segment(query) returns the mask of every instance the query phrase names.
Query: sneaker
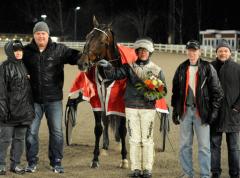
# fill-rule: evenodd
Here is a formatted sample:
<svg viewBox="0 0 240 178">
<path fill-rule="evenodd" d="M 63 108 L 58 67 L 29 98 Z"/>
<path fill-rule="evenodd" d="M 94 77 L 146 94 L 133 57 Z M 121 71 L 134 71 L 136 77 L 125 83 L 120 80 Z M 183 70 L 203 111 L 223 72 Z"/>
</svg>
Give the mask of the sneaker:
<svg viewBox="0 0 240 178">
<path fill-rule="evenodd" d="M 182 173 L 184 174 L 182 174 L 177 178 L 194 178 L 194 176 L 190 176 L 186 174 Z"/>
<path fill-rule="evenodd" d="M 131 171 L 133 172 L 129 174 L 129 177 L 133 178 L 137 178 L 141 177 L 141 170 L 137 169 L 133 170 L 135 171 Z"/>
<path fill-rule="evenodd" d="M 55 173 L 64 173 L 64 168 L 60 165 L 56 165 L 52 167 L 52 171 Z"/>
<path fill-rule="evenodd" d="M 6 175 L 6 168 L 5 167 L 1 167 L 0 170 L 0 175 Z"/>
<path fill-rule="evenodd" d="M 220 175 L 217 173 L 212 173 L 212 174 L 211 178 L 220 178 Z"/>
<path fill-rule="evenodd" d="M 37 165 L 35 164 L 29 164 L 25 169 L 26 172 L 32 173 L 36 172 L 37 168 Z"/>
<path fill-rule="evenodd" d="M 152 176 L 152 175 L 151 171 L 147 170 L 145 170 L 144 169 L 142 178 L 151 178 Z"/>
<path fill-rule="evenodd" d="M 24 174 L 25 173 L 25 169 L 21 168 L 17 166 L 15 168 L 11 168 L 10 171 L 11 172 L 18 174 Z"/>
</svg>

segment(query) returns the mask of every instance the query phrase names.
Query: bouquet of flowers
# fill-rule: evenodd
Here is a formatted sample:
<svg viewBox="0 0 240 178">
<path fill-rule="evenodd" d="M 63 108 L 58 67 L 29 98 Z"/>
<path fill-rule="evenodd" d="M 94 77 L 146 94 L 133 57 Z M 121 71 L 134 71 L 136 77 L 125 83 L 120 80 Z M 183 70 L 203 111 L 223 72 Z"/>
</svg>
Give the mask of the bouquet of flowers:
<svg viewBox="0 0 240 178">
<path fill-rule="evenodd" d="M 136 84 L 136 88 L 140 91 L 144 91 L 144 97 L 148 99 L 149 100 L 157 100 L 163 98 L 166 94 L 164 88 L 164 83 L 156 76 L 150 71 L 148 72 L 147 73 L 147 77 L 142 83 L 138 83 Z"/>
</svg>

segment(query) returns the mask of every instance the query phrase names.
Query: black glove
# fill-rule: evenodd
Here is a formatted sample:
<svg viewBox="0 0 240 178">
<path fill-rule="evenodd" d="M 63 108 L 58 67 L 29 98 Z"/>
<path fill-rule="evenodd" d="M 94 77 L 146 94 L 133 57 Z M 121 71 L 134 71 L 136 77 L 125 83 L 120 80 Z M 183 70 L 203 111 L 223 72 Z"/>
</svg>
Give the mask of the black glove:
<svg viewBox="0 0 240 178">
<path fill-rule="evenodd" d="M 99 60 L 97 64 L 107 69 L 110 69 L 112 66 L 112 64 L 106 60 L 105 59 L 101 59 L 100 62 Z"/>
<path fill-rule="evenodd" d="M 216 121 L 218 116 L 218 111 L 214 110 L 213 110 L 210 116 L 209 121 L 208 120 L 209 125 L 213 125 Z"/>
<path fill-rule="evenodd" d="M 173 122 L 175 125 L 179 125 L 180 123 L 178 114 L 176 109 L 174 107 L 172 113 L 172 118 Z"/>
</svg>

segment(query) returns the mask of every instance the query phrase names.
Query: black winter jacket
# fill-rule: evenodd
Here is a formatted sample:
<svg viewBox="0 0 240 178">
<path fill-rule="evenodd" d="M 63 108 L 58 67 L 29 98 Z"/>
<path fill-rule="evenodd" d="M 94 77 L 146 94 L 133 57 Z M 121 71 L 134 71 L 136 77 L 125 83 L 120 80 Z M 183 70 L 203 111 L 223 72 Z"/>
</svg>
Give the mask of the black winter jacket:
<svg viewBox="0 0 240 178">
<path fill-rule="evenodd" d="M 62 100 L 63 96 L 63 91 L 62 91 L 64 80 L 64 64 L 68 64 L 75 65 L 79 57 L 79 51 L 69 48 L 62 44 L 58 44 L 51 41 L 50 37 L 48 44 L 46 48 L 43 52 L 40 52 L 34 40 L 28 45 L 24 47 L 24 56 L 23 60 L 26 67 L 27 68 L 31 78 L 30 82 L 32 87 L 33 95 L 34 102 L 40 103 L 57 101 Z"/>
<path fill-rule="evenodd" d="M 127 78 L 126 90 L 125 95 L 125 106 L 129 108 L 147 109 L 151 109 L 155 108 L 155 99 L 154 101 L 150 101 L 145 98 L 144 97 L 143 92 L 145 91 L 141 91 L 136 88 L 136 84 L 139 83 L 143 82 L 134 72 L 129 64 L 125 64 L 122 66 L 117 68 L 113 68 L 110 70 L 105 70 L 105 75 L 106 73 L 107 78 L 111 79 L 116 80 Z M 162 70 L 161 70 L 158 75 L 165 85 L 165 92 L 167 92 L 166 84 L 165 82 L 165 78 L 163 74 Z M 138 65 L 138 61 L 137 60 L 136 65 Z M 147 64 L 146 62 L 145 66 Z"/>
<path fill-rule="evenodd" d="M 223 92 L 216 72 L 212 65 L 208 62 L 201 59 L 199 59 L 198 62 L 197 84 L 196 89 L 196 107 L 202 120 L 202 124 L 208 123 L 212 112 L 218 112 L 220 107 L 223 96 Z M 181 119 L 185 111 L 186 89 L 186 78 L 188 68 L 190 64 L 189 60 L 184 61 L 177 69 L 174 76 L 173 81 L 172 95 L 171 102 L 172 107 L 176 109 L 177 113 Z"/>
<path fill-rule="evenodd" d="M 215 124 L 211 126 L 211 129 L 216 129 L 216 131 L 223 132 L 239 132 L 240 130 L 240 65 L 232 60 L 233 59 L 229 59 L 226 61 L 224 63 L 217 59 L 217 60 L 212 62 L 212 64 L 217 71 L 224 93 L 224 97 L 222 105 L 220 110 L 219 111 L 219 115 L 218 119 L 215 123 Z M 232 110 L 234 109 L 238 111 L 236 111 Z"/>
<path fill-rule="evenodd" d="M 23 60 L 18 60 L 14 57 L 11 43 L 5 51 L 8 59 L 1 64 L 0 69 L 0 125 L 5 126 L 13 126 L 26 125 L 30 125 L 34 117 L 34 110 L 32 96 L 31 88 L 27 71 L 22 61 Z"/>
</svg>

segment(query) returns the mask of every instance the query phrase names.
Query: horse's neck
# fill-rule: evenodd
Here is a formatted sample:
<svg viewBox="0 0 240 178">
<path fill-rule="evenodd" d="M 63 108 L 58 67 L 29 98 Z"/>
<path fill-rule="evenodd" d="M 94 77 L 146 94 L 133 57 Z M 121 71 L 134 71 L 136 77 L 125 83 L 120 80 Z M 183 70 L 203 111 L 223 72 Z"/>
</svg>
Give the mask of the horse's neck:
<svg viewBox="0 0 240 178">
<path fill-rule="evenodd" d="M 120 55 L 119 50 L 118 52 L 118 47 L 113 44 L 114 45 L 109 45 L 111 46 L 108 50 L 107 55 L 108 53 L 107 58 L 107 60 L 111 62 L 112 63 L 114 67 L 119 67 L 121 64 L 121 59 L 119 55 Z"/>
</svg>

